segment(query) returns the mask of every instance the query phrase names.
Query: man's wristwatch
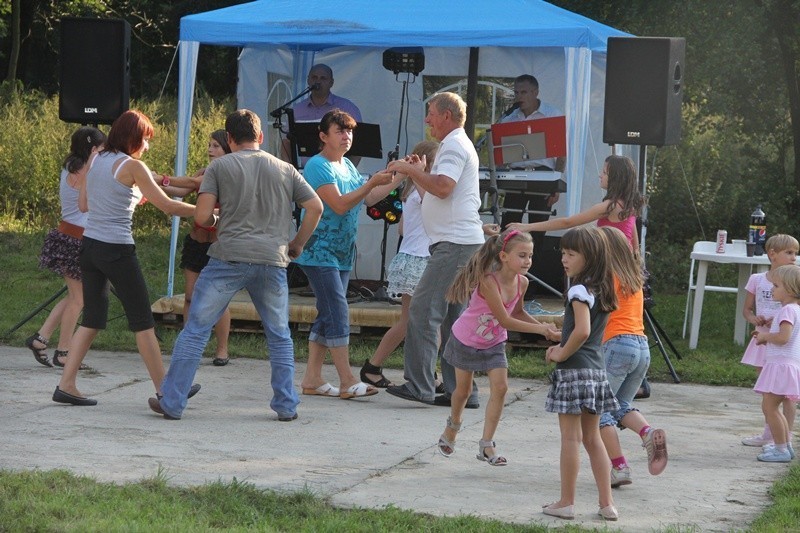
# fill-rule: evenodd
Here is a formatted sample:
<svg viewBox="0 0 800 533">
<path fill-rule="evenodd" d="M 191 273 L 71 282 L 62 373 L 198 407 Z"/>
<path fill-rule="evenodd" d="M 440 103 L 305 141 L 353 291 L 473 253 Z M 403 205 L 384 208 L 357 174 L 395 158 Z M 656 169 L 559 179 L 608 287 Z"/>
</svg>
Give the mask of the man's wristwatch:
<svg viewBox="0 0 800 533">
<path fill-rule="evenodd" d="M 169 178 L 165 173 L 162 177 L 161 186 L 164 187 L 169 186 L 170 184 L 170 180 Z"/>
</svg>

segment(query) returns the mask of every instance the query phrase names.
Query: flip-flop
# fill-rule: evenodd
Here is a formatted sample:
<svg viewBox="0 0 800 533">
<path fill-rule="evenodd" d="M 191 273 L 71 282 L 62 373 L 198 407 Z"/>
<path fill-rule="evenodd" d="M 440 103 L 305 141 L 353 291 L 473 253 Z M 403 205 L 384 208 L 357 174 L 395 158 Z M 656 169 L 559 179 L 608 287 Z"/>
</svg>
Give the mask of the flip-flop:
<svg viewBox="0 0 800 533">
<path fill-rule="evenodd" d="M 362 382 L 358 382 L 350 387 L 348 387 L 346 391 L 341 392 L 339 397 L 342 399 L 350 399 L 371 396 L 379 393 L 379 389 Z"/>
<path fill-rule="evenodd" d="M 322 396 L 329 397 L 340 397 L 340 391 L 337 387 L 333 387 L 330 383 L 326 383 L 316 388 L 302 388 L 302 395 Z"/>
</svg>

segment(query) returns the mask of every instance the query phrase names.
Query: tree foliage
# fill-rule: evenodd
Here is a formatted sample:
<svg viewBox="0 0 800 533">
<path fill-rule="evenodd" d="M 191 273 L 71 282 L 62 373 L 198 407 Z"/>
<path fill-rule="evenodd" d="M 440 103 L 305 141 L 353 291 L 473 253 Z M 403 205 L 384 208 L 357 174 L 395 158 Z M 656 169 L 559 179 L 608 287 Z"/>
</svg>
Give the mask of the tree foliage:
<svg viewBox="0 0 800 533">
<path fill-rule="evenodd" d="M 684 248 L 694 239 L 712 238 L 717 228 L 726 228 L 731 238 L 744 236 L 750 213 L 759 202 L 768 214 L 768 231 L 800 234 L 800 169 L 796 163 L 800 155 L 800 0 L 732 0 L 724 3 L 701 0 L 672 0 L 666 3 L 649 0 L 551 0 L 554 4 L 638 36 L 685 36 L 687 49 L 684 72 L 683 139 L 677 146 L 648 149 L 649 239 L 655 243 Z M 175 94 L 177 74 L 174 67 L 168 76 L 177 45 L 180 17 L 244 2 L 233 0 L 180 0 L 173 2 L 150 0 L 28 0 L 21 2 L 20 15 L 22 37 L 17 76 L 25 87 L 52 95 L 57 91 L 59 21 L 66 16 L 114 17 L 126 19 L 132 26 L 131 95 L 137 99 L 154 99 L 165 86 L 167 94 Z M 200 52 L 197 83 L 215 99 L 226 99 L 235 94 L 238 49 L 202 46 Z M 7 70 L 10 52 L 11 0 L 0 0 L 0 69 Z"/>
</svg>

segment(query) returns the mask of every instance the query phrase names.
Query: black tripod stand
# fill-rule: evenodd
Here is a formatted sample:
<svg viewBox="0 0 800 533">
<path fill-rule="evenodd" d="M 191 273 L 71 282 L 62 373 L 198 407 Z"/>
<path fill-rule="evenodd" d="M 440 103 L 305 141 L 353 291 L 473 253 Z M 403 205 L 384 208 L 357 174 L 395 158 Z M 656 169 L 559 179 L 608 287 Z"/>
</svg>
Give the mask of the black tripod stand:
<svg viewBox="0 0 800 533">
<path fill-rule="evenodd" d="M 678 359 L 683 359 L 666 333 L 652 314 L 650 310 L 653 304 L 651 298 L 652 291 L 647 280 L 645 280 L 645 303 L 643 311 L 645 322 L 649 328 L 655 341 L 653 345 L 658 347 L 672 376 L 675 383 L 680 383 L 680 380 L 673 366 L 662 341 L 662 336 Z M 640 145 L 639 164 L 639 184 L 642 195 L 646 193 L 646 145 Z M 645 205 L 642 212 L 641 223 L 641 250 L 643 259 L 646 258 L 645 249 L 645 243 L 647 223 L 647 206 Z"/>
<path fill-rule="evenodd" d="M 661 326 L 655 318 L 646 304 L 643 311 L 645 322 L 651 332 L 655 343 L 650 347 L 657 346 L 662 355 L 672 377 L 675 383 L 680 383 L 680 379 L 673 366 L 662 341 L 662 337 L 677 358 L 683 359 Z"/>
</svg>

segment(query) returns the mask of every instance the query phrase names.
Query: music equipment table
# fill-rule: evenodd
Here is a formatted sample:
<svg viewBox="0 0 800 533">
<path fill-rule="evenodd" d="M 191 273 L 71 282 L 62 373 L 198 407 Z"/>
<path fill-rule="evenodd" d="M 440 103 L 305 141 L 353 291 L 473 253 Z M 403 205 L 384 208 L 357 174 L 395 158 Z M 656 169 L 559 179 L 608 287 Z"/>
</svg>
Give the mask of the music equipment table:
<svg viewBox="0 0 800 533">
<path fill-rule="evenodd" d="M 553 171 L 496 170 L 497 186 L 499 190 L 544 194 L 548 195 L 557 192 L 566 192 L 567 186 L 562 173 Z M 479 177 L 481 191 L 488 189 L 490 181 L 488 170 L 481 169 Z"/>
</svg>

